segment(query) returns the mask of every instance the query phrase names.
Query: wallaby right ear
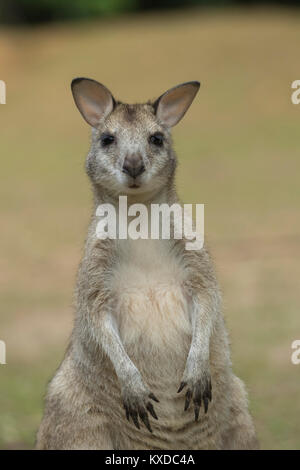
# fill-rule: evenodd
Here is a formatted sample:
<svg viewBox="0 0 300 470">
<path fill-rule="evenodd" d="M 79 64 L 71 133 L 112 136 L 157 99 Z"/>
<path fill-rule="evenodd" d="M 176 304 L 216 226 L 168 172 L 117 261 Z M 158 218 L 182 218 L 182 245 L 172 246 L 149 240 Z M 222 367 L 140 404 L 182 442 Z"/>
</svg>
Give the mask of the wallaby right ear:
<svg viewBox="0 0 300 470">
<path fill-rule="evenodd" d="M 93 127 L 97 128 L 100 121 L 111 113 L 115 105 L 115 101 L 111 93 L 105 86 L 94 80 L 86 78 L 76 78 L 72 80 L 71 87 L 72 92 L 75 103 L 85 120 Z"/>
</svg>

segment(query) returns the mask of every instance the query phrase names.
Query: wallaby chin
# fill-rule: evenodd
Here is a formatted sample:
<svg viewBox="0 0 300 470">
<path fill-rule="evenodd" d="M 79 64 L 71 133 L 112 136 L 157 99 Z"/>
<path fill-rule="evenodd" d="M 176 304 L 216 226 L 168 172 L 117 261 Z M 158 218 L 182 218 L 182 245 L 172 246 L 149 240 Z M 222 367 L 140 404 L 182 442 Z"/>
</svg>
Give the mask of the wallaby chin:
<svg viewBox="0 0 300 470">
<path fill-rule="evenodd" d="M 206 248 L 187 250 L 185 238 L 169 238 L 99 237 L 99 217 L 110 210 L 118 225 L 119 235 L 124 228 L 119 199 L 126 196 L 126 208 L 143 202 L 148 222 L 148 208 L 153 204 L 170 208 L 179 203 L 174 182 L 176 156 L 172 146 L 170 128 L 179 122 L 191 104 L 199 88 L 199 82 L 188 82 L 177 86 L 162 94 L 157 100 L 143 104 L 129 105 L 117 101 L 105 86 L 91 79 L 79 78 L 72 81 L 72 91 L 76 105 L 84 118 L 93 128 L 91 148 L 87 157 L 86 168 L 93 185 L 95 203 L 77 279 L 74 329 L 65 357 L 48 388 L 43 419 L 37 435 L 37 449 L 163 449 L 248 449 L 257 447 L 254 427 L 248 411 L 247 396 L 243 383 L 232 373 L 228 339 L 221 310 L 221 297 L 211 258 Z"/>
</svg>

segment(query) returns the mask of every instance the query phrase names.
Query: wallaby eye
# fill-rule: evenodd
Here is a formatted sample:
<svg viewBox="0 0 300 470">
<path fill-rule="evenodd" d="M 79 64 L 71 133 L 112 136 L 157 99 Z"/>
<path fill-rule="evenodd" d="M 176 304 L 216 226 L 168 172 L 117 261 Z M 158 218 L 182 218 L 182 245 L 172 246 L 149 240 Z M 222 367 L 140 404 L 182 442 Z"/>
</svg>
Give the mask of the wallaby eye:
<svg viewBox="0 0 300 470">
<path fill-rule="evenodd" d="M 110 134 L 105 133 L 101 135 L 100 140 L 103 147 L 109 146 L 111 144 L 115 141 L 115 137 L 114 136 Z"/>
<path fill-rule="evenodd" d="M 164 137 L 161 133 L 158 132 L 150 136 L 149 141 L 150 139 L 150 143 L 154 144 L 156 146 L 161 147 L 163 145 Z"/>
</svg>

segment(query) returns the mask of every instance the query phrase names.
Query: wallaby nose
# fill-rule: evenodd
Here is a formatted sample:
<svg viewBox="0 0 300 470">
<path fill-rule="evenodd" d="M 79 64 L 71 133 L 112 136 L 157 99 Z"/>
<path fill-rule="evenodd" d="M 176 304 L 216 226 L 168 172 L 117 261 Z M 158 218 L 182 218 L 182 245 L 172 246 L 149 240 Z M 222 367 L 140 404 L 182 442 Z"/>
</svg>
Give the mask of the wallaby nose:
<svg viewBox="0 0 300 470">
<path fill-rule="evenodd" d="M 142 158 L 139 154 L 128 154 L 125 158 L 123 165 L 122 171 L 127 174 L 134 178 L 135 178 L 142 174 L 145 170 L 144 164 Z"/>
</svg>

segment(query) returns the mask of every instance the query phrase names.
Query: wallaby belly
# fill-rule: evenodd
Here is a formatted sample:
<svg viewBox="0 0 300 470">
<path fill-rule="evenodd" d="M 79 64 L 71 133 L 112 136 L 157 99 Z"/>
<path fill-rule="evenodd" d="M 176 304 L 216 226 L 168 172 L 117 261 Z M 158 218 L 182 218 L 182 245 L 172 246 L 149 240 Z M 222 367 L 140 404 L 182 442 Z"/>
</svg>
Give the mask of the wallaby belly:
<svg viewBox="0 0 300 470">
<path fill-rule="evenodd" d="M 165 252 L 163 244 L 158 241 L 141 240 L 136 243 L 133 250 L 129 241 L 124 247 L 124 254 L 117 271 L 114 283 L 115 296 L 118 300 L 116 306 L 118 327 L 122 341 L 127 352 L 142 373 L 155 380 L 156 376 L 173 377 L 174 381 L 179 380 L 184 368 L 191 341 L 191 327 L 189 306 L 183 290 L 184 275 L 175 258 L 170 256 Z"/>
<path fill-rule="evenodd" d="M 136 286 L 130 284 L 130 274 L 128 271 L 126 284 L 119 293 L 118 310 L 118 324 L 121 338 L 127 352 L 137 367 L 148 386 L 159 399 L 159 403 L 155 403 L 155 407 L 159 420 L 150 420 L 154 434 L 150 434 L 141 424 L 141 429 L 137 432 L 132 423 L 128 423 L 124 415 L 123 420 L 122 431 L 119 435 L 119 448 L 140 449 L 189 449 L 192 442 L 193 448 L 214 448 L 216 436 L 214 426 L 202 410 L 199 422 L 195 424 L 192 406 L 188 412 L 184 412 L 185 393 L 178 394 L 177 392 L 184 369 L 191 342 L 191 325 L 189 319 L 189 307 L 181 286 L 176 280 L 170 280 L 162 279 L 162 273 L 156 273 L 155 279 L 148 276 L 147 284 L 143 284 L 143 276 L 135 280 Z M 115 436 L 118 448 L 118 432 Z"/>
<path fill-rule="evenodd" d="M 130 350 L 131 349 L 137 353 L 158 354 L 161 349 L 165 357 L 169 352 L 172 357 L 177 354 L 182 356 L 182 353 L 188 351 L 191 334 L 191 329 L 189 318 L 188 306 L 179 285 L 169 283 L 153 283 L 152 285 L 126 288 L 120 294 L 118 305 L 120 334 L 124 345 Z M 141 348 L 138 352 L 136 348 Z"/>
</svg>

